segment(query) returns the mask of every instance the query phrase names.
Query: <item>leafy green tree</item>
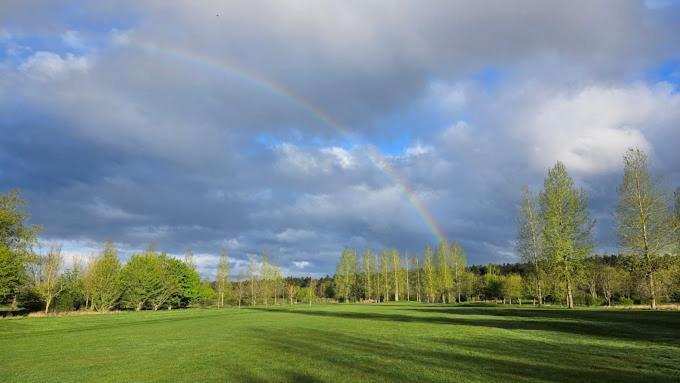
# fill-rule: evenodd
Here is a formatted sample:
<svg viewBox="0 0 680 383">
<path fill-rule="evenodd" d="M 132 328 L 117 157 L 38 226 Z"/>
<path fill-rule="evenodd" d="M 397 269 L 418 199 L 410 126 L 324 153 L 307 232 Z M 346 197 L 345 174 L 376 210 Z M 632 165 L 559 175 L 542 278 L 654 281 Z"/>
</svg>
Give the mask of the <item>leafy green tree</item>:
<svg viewBox="0 0 680 383">
<path fill-rule="evenodd" d="M 33 247 L 36 243 L 40 227 L 36 225 L 26 225 L 25 222 L 30 216 L 20 208 L 27 204 L 19 195 L 18 191 L 14 190 L 4 194 L 0 194 L 0 304 L 11 300 L 13 309 L 17 307 L 19 290 L 27 281 L 26 275 L 27 263 L 35 259 Z"/>
<path fill-rule="evenodd" d="M 655 278 L 659 268 L 659 258 L 665 252 L 671 250 L 676 238 L 677 225 L 672 217 L 665 192 L 658 181 L 653 180 L 649 172 L 649 167 L 646 154 L 638 149 L 629 149 L 624 158 L 624 173 L 622 182 L 619 188 L 619 201 L 616 212 L 618 224 L 618 233 L 622 248 L 636 257 L 637 263 L 644 273 L 649 295 L 651 308 L 656 310 L 656 293 Z"/>
<path fill-rule="evenodd" d="M 401 270 L 400 257 L 398 252 L 396 249 L 392 249 L 391 253 L 392 263 L 392 272 L 394 276 L 394 300 L 398 302 L 399 300 L 399 288 L 401 276 Z"/>
<path fill-rule="evenodd" d="M 216 274 L 216 291 L 218 299 L 217 304 L 218 307 L 223 307 L 224 305 L 225 297 L 228 297 L 231 284 L 230 271 L 229 260 L 226 248 L 222 248 L 220 255 L 217 269 Z"/>
<path fill-rule="evenodd" d="M 372 253 L 370 249 L 365 249 L 364 252 L 362 265 L 363 269 L 365 288 L 365 297 L 367 300 L 371 299 L 372 285 L 373 261 L 373 257 Z"/>
<path fill-rule="evenodd" d="M 199 301 L 201 286 L 201 280 L 200 275 L 196 269 L 194 264 L 171 257 L 166 256 L 165 260 L 176 283 L 176 289 L 168 301 L 168 308 L 177 307 L 186 307 Z"/>
<path fill-rule="evenodd" d="M 48 313 L 51 306 L 55 299 L 65 288 L 64 280 L 62 279 L 61 270 L 63 263 L 63 258 L 60 247 L 56 247 L 51 249 L 46 255 L 39 258 L 39 274 L 35 289 L 41 297 L 45 305 L 45 313 Z"/>
<path fill-rule="evenodd" d="M 417 302 L 421 302 L 422 283 L 421 282 L 421 270 L 419 258 L 417 254 L 412 258 L 413 265 L 413 269 L 415 274 L 415 284 L 416 300 Z"/>
<path fill-rule="evenodd" d="M 121 266 L 117 254 L 117 250 L 111 241 L 107 241 L 101 255 L 92 261 L 87 271 L 85 282 L 90 295 L 91 303 L 92 308 L 98 311 L 109 311 L 117 304 L 122 292 L 120 277 L 120 272 Z"/>
<path fill-rule="evenodd" d="M 453 279 L 454 287 L 456 292 L 457 300 L 460 304 L 464 288 L 466 275 L 465 274 L 465 268 L 467 263 L 467 259 L 464 251 L 462 247 L 458 241 L 453 241 L 451 245 L 450 254 L 451 254 L 452 266 Z"/>
<path fill-rule="evenodd" d="M 390 263 L 388 254 L 388 250 L 384 249 L 381 254 L 381 263 L 380 267 L 381 269 L 381 276 L 383 291 L 383 302 L 389 302 L 390 293 L 391 289 L 390 282 Z"/>
<path fill-rule="evenodd" d="M 178 260 L 172 259 L 165 254 L 155 255 L 154 272 L 162 283 L 161 288 L 156 291 L 156 293 L 149 298 L 149 302 L 153 310 L 156 311 L 166 305 L 171 309 L 177 295 L 181 293 L 181 287 L 179 278 L 176 269 L 177 264 L 184 264 Z"/>
<path fill-rule="evenodd" d="M 534 279 L 534 290 L 539 305 L 543 305 L 542 283 L 541 279 L 542 271 L 542 266 L 544 262 L 544 256 L 542 243 L 543 227 L 536 198 L 532 195 L 526 185 L 523 190 L 519 216 L 519 225 L 517 245 L 517 250 L 522 261 L 530 265 L 533 271 L 532 275 Z"/>
<path fill-rule="evenodd" d="M 504 301 L 506 297 L 511 305 L 513 299 L 517 299 L 518 302 L 521 306 L 521 299 L 523 288 L 523 281 L 521 275 L 517 274 L 511 274 L 506 276 L 503 280 L 502 287 Z"/>
<path fill-rule="evenodd" d="M 439 287 L 439 294 L 441 298 L 441 302 L 444 303 L 450 302 L 451 298 L 452 282 L 450 266 L 450 250 L 448 244 L 442 241 L 437 248 L 435 256 L 436 258 L 438 275 L 438 279 L 437 283 Z"/>
<path fill-rule="evenodd" d="M 353 289 L 356 277 L 356 251 L 346 247 L 344 248 L 337 266 L 336 275 L 336 284 L 338 291 L 338 297 L 343 299 L 345 302 L 349 302 L 351 298 L 351 293 Z"/>
<path fill-rule="evenodd" d="M 63 290 L 56 298 L 55 307 L 57 311 L 71 311 L 80 309 L 84 303 L 85 299 L 82 279 L 81 276 L 82 271 L 76 264 L 70 269 L 65 270 L 62 276 Z"/>
<path fill-rule="evenodd" d="M 149 304 L 154 297 L 162 292 L 165 287 L 162 278 L 166 276 L 159 272 L 160 268 L 158 254 L 151 252 L 140 253 L 133 255 L 121 269 L 121 283 L 123 290 L 121 298 L 123 304 L 138 311 L 142 309 Z"/>
<path fill-rule="evenodd" d="M 429 245 L 424 249 L 423 260 L 423 266 L 424 282 L 426 293 L 428 303 L 434 303 L 434 295 L 436 287 L 435 274 L 435 270 L 432 258 L 432 251 Z"/>
<path fill-rule="evenodd" d="M 555 166 L 549 170 L 544 183 L 544 190 L 540 195 L 540 209 L 543 225 L 543 250 L 554 271 L 556 278 L 560 279 L 566 286 L 566 301 L 569 308 L 574 308 L 573 294 L 576 282 L 583 266 L 584 259 L 588 256 L 592 248 L 592 243 L 590 235 L 593 224 L 590 220 L 587 209 L 587 201 L 583 192 L 575 188 L 572 179 L 568 174 L 566 168 L 561 162 L 557 162 Z"/>
<path fill-rule="evenodd" d="M 257 287 L 256 289 L 257 279 L 257 266 L 256 261 L 254 256 L 250 256 L 249 259 L 249 268 L 248 266 L 249 279 L 250 295 L 251 305 L 256 305 L 256 293 Z"/>
</svg>

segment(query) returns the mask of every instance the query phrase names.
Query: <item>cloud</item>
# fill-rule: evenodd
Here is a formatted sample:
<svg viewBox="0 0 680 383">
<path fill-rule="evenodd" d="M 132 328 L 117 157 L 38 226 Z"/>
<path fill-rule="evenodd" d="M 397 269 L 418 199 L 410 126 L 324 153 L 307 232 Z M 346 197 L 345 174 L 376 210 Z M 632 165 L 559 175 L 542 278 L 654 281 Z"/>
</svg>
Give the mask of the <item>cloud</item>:
<svg viewBox="0 0 680 383">
<path fill-rule="evenodd" d="M 70 73 L 78 71 L 82 72 L 87 70 L 89 66 L 87 58 L 83 56 L 76 56 L 72 54 L 67 54 L 63 57 L 52 52 L 39 51 L 28 58 L 25 62 L 20 65 L 19 69 L 31 77 L 42 80 L 50 80 L 61 79 L 69 75 Z"/>
<path fill-rule="evenodd" d="M 5 1 L 0 4 L 1 45 L 19 52 L 2 62 L 0 74 L 0 188 L 20 187 L 29 200 L 33 221 L 44 224 L 43 237 L 88 249 L 112 237 L 127 254 L 155 239 L 161 249 L 177 255 L 192 246 L 206 275 L 211 274 L 220 248 L 226 245 L 236 266 L 266 249 L 290 272 L 331 273 L 342 247 L 394 247 L 414 253 L 437 239 L 411 200 L 415 195 L 451 239 L 461 240 L 471 262 L 510 261 L 515 234 L 515 209 L 523 183 L 539 189 L 546 169 L 558 160 L 564 161 L 591 198 L 591 210 L 601 224 L 597 227 L 600 250 L 616 247 L 609 218 L 623 151 L 632 144 L 650 151 L 655 169 L 671 182 L 680 182 L 677 84 L 650 82 L 649 72 L 680 55 L 675 39 L 680 29 L 672 20 L 679 11 L 672 6 L 657 10 L 638 2 L 591 2 L 557 4 L 534 1 L 486 4 L 398 1 L 387 8 L 372 2 L 234 1 L 225 10 L 222 2 L 117 1 L 116 6 L 83 1 L 88 19 L 63 12 L 66 1 Z M 413 196 L 372 160 L 371 152 L 396 146 L 384 160 L 408 186 Z M 341 130 L 328 126 L 328 115 L 360 138 L 354 142 Z"/>
</svg>

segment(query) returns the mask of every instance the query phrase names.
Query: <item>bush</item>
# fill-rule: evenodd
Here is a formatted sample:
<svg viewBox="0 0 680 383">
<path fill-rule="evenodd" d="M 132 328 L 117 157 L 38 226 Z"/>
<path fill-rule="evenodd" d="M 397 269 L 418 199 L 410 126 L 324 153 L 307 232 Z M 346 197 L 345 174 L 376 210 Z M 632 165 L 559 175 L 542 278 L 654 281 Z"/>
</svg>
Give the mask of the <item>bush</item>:
<svg viewBox="0 0 680 383">
<path fill-rule="evenodd" d="M 618 300 L 618 303 L 624 306 L 632 306 L 634 303 L 633 299 L 628 298 L 624 297 L 620 297 Z"/>
</svg>

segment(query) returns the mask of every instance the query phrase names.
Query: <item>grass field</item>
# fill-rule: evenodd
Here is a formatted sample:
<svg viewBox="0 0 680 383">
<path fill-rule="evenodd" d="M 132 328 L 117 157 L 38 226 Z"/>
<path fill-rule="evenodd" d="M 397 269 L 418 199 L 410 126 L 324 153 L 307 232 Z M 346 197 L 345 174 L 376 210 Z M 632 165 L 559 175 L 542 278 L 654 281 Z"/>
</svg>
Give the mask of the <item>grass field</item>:
<svg viewBox="0 0 680 383">
<path fill-rule="evenodd" d="M 266 381 L 325 382 L 391 381 L 408 382 L 492 381 L 637 382 L 680 382 L 680 312 L 670 312 L 543 309 L 495 306 L 452 306 L 405 304 L 382 305 L 328 305 L 241 309 L 166 311 L 68 317 L 26 318 L 0 320 L 0 374 L 3 382 L 170 382 L 262 382 Z"/>
</svg>

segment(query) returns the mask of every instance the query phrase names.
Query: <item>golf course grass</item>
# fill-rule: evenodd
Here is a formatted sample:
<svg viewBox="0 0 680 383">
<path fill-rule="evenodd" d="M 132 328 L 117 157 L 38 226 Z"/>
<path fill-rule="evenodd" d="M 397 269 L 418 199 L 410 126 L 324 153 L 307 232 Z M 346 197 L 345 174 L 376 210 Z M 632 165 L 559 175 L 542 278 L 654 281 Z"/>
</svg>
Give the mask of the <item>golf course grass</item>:
<svg viewBox="0 0 680 383">
<path fill-rule="evenodd" d="M 680 382 L 680 312 L 659 312 L 626 310 L 537 308 L 522 306 L 466 305 L 455 306 L 392 303 L 379 305 L 341 304 L 332 305 L 259 307 L 238 309 L 197 309 L 151 312 L 133 312 L 65 317 L 0 319 L 0 374 L 3 382 L 300 382 L 449 382 L 454 381 L 489 382 L 527 381 L 598 382 Z"/>
</svg>

